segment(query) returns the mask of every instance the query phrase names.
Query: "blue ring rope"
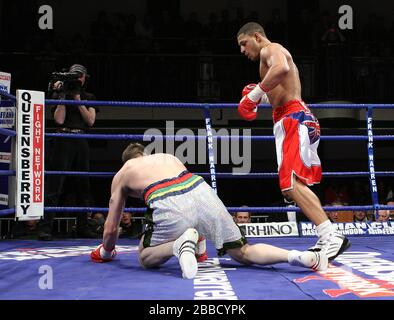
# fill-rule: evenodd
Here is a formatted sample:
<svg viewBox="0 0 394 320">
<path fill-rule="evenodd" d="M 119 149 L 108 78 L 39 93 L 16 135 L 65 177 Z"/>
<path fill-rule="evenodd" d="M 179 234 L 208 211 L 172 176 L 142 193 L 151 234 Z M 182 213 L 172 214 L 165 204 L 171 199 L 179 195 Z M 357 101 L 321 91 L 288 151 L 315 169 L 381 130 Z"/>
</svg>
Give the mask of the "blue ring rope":
<svg viewBox="0 0 394 320">
<path fill-rule="evenodd" d="M 45 105 L 58 105 L 56 104 L 73 105 L 99 106 L 140 107 L 185 108 L 205 108 L 207 107 L 215 109 L 231 108 L 235 108 L 239 105 L 235 103 L 212 103 L 208 104 L 204 103 L 194 103 L 172 102 L 146 102 L 124 101 L 104 101 L 94 100 L 84 101 L 65 100 L 45 99 Z M 393 109 L 394 104 L 350 104 L 346 103 L 338 104 L 324 104 L 312 103 L 307 105 L 309 108 L 332 109 L 362 109 L 372 107 L 370 108 L 383 109 Z M 0 90 L 0 95 L 4 96 L 13 101 L 17 100 L 15 96 L 5 91 Z M 265 108 L 270 109 L 273 107 L 268 104 L 261 104 L 258 108 Z"/>
<path fill-rule="evenodd" d="M 11 136 L 16 136 L 16 134 L 17 134 L 15 130 L 8 129 L 4 128 L 0 128 L 0 135 Z"/>
<path fill-rule="evenodd" d="M 279 174 L 274 172 L 269 173 L 265 172 L 257 172 L 245 174 L 240 174 L 221 172 L 215 172 L 216 176 L 222 178 L 250 179 L 264 179 L 277 178 Z M 55 171 L 45 171 L 45 175 L 55 175 L 78 176 L 101 177 L 113 177 L 117 172 L 100 172 L 72 171 Z M 366 177 L 370 175 L 370 171 L 357 171 L 353 172 L 324 172 L 321 174 L 325 177 L 333 177 L 337 178 L 354 177 Z M 387 177 L 394 177 L 394 171 L 376 171 L 374 176 Z M 14 176 L 16 172 L 13 170 L 0 170 L 0 176 Z M 201 172 L 196 172 L 197 175 L 209 177 L 211 173 Z"/>
<path fill-rule="evenodd" d="M 0 90 L 0 96 L 3 96 L 13 101 L 16 101 L 16 96 L 15 96 L 11 94 L 6 91 L 2 90 Z"/>
<path fill-rule="evenodd" d="M 144 140 L 148 137 L 152 139 L 173 139 L 181 137 L 176 135 L 152 135 L 130 134 L 90 134 L 86 133 L 82 134 L 74 133 L 45 133 L 45 137 L 61 137 L 75 139 L 79 139 L 118 140 Z M 367 135 L 340 135 L 336 136 L 321 136 L 319 140 L 332 141 L 336 141 L 340 140 L 347 141 L 365 141 L 369 139 Z M 215 139 L 250 139 L 256 141 L 269 141 L 274 140 L 274 136 L 248 136 L 232 135 L 230 136 L 211 136 Z M 373 140 L 380 141 L 385 141 L 394 140 L 394 135 L 375 135 Z M 182 135 L 183 139 L 206 139 L 208 136 Z"/>
<path fill-rule="evenodd" d="M 239 104 L 233 103 L 212 103 L 208 104 L 204 103 L 195 103 L 173 102 L 161 102 L 115 101 L 110 101 L 84 100 L 80 101 L 72 100 L 63 100 L 45 99 L 45 105 L 55 105 L 59 104 L 66 105 L 74 105 L 97 106 L 125 107 L 156 108 L 190 108 L 203 109 L 207 108 L 214 109 L 232 109 L 236 110 Z M 364 109 L 370 107 L 378 109 L 393 109 L 394 104 L 315 104 L 312 103 L 307 105 L 309 108 L 330 109 Z M 268 104 L 261 104 L 258 108 L 267 109 L 272 109 L 272 106 Z"/>
<path fill-rule="evenodd" d="M 94 212 L 108 212 L 108 207 L 45 207 L 44 209 L 45 213 L 51 212 L 60 213 L 71 213 Z M 359 211 L 382 210 L 394 210 L 394 206 L 380 205 L 375 208 L 375 207 L 371 205 L 365 206 L 326 206 L 322 208 L 326 211 Z M 301 212 L 300 208 L 296 207 L 288 208 L 290 207 L 248 207 L 247 210 L 252 213 L 278 213 L 292 211 Z M 0 210 L 0 216 L 7 215 L 15 213 L 15 208 L 9 208 Z M 138 212 L 142 213 L 146 212 L 147 208 L 125 208 L 124 211 L 127 212 Z M 229 212 L 245 211 L 245 207 L 226 207 Z"/>
</svg>

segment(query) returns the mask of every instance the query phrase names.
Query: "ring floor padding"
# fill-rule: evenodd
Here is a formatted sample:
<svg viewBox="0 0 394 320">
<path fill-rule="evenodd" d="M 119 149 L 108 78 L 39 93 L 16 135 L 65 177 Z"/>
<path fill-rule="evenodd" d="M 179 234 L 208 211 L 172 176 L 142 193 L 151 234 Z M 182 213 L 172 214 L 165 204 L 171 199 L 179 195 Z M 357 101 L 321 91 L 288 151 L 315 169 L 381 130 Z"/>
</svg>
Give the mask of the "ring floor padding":
<svg viewBox="0 0 394 320">
<path fill-rule="evenodd" d="M 138 240 L 132 239 L 121 239 L 118 243 L 118 255 L 114 261 L 100 264 L 91 262 L 89 254 L 101 241 L 96 239 L 78 239 L 47 242 L 31 240 L 0 240 L 0 300 L 10 300 L 151 300 L 235 299 L 244 300 L 309 300 L 394 299 L 394 237 L 390 236 L 380 237 L 350 237 L 352 245 L 348 251 L 336 259 L 325 272 L 317 272 L 283 263 L 271 266 L 242 266 L 228 257 L 218 258 L 212 244 L 208 242 L 209 261 L 199 266 L 199 273 L 194 280 L 181 279 L 181 272 L 176 258 L 172 258 L 160 268 L 145 270 L 139 265 L 137 256 Z M 267 238 L 263 239 L 249 239 L 250 243 L 262 242 L 290 249 L 304 250 L 315 243 L 315 238 Z"/>
</svg>

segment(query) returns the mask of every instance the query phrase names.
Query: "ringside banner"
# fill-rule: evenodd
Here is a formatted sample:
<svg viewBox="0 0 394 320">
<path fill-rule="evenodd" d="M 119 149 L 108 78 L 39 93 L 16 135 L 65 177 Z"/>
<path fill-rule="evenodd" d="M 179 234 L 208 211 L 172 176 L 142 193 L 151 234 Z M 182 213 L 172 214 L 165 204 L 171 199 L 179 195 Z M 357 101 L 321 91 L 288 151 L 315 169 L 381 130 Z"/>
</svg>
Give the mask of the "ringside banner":
<svg viewBox="0 0 394 320">
<path fill-rule="evenodd" d="M 333 223 L 335 229 L 344 235 L 349 236 L 354 236 L 377 235 L 394 235 L 394 221 L 387 221 L 385 222 L 359 222 L 337 223 Z M 299 225 L 300 235 L 304 237 L 317 236 L 316 229 L 315 225 L 310 222 L 301 222 Z"/>
<path fill-rule="evenodd" d="M 8 107 L 0 105 L 0 128 L 13 128 L 15 120 L 15 107 L 13 106 L 8 106 Z M 11 81 L 11 75 L 10 73 L 2 72 L 0 70 L 0 90 L 10 93 Z M 0 101 L 2 100 L 2 96 L 0 94 Z"/>
<path fill-rule="evenodd" d="M 11 154 L 11 139 L 5 136 L 1 136 L 3 141 L 0 141 L 0 170 L 10 170 Z M 2 97 L 0 94 L 0 128 L 5 128 L 9 129 L 13 128 L 15 120 L 15 107 L 5 106 L 1 104 Z M 4 176 L 0 181 L 0 209 L 8 208 L 8 198 L 9 188 L 8 183 L 9 183 L 8 179 Z M 12 74 L 0 71 L 0 90 L 10 93 L 11 81 L 11 75 Z"/>
<path fill-rule="evenodd" d="M 274 222 L 270 223 L 254 223 L 238 224 L 243 231 L 246 237 L 278 237 L 295 236 L 299 235 L 297 226 L 296 222 Z"/>
<path fill-rule="evenodd" d="M 43 92 L 23 90 L 17 90 L 17 122 L 16 129 L 17 133 L 16 142 L 16 217 L 23 221 L 38 219 L 43 216 L 44 210 L 44 134 L 45 130 L 44 107 L 45 98 Z"/>
<path fill-rule="evenodd" d="M 0 90 L 5 91 L 8 93 L 10 93 L 11 79 L 11 74 L 9 73 L 4 72 L 0 71 Z M 1 100 L 1 95 L 0 97 L 0 102 Z"/>
</svg>

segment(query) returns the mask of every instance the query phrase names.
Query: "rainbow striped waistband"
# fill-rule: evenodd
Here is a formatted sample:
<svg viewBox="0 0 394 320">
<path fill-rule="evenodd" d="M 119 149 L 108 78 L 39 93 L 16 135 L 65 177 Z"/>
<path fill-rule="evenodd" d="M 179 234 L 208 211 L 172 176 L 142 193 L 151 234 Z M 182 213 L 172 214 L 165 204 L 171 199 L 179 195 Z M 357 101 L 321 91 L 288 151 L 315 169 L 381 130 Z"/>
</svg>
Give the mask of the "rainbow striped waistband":
<svg viewBox="0 0 394 320">
<path fill-rule="evenodd" d="M 154 183 L 145 188 L 143 192 L 143 198 L 145 202 L 148 206 L 152 201 L 166 198 L 166 197 L 183 194 L 193 189 L 205 180 L 201 177 L 193 174 L 187 171 L 184 171 L 176 177 L 162 180 Z"/>
</svg>

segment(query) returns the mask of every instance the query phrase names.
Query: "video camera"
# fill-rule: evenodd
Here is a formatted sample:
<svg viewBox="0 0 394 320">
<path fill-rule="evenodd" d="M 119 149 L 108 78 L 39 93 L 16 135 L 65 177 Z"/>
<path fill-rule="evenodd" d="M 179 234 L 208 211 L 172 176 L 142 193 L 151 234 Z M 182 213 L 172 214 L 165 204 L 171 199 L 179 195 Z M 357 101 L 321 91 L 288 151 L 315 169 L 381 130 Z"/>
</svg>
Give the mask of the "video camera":
<svg viewBox="0 0 394 320">
<path fill-rule="evenodd" d="M 82 75 L 78 72 L 53 72 L 51 75 L 50 81 L 48 85 L 48 92 L 51 96 L 53 92 L 62 93 L 67 96 L 68 95 L 73 95 L 80 94 L 82 87 L 82 83 L 79 79 Z M 61 85 L 56 88 L 55 89 L 54 84 L 59 81 Z"/>
</svg>

